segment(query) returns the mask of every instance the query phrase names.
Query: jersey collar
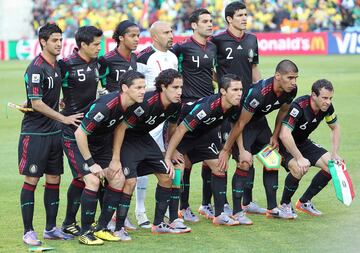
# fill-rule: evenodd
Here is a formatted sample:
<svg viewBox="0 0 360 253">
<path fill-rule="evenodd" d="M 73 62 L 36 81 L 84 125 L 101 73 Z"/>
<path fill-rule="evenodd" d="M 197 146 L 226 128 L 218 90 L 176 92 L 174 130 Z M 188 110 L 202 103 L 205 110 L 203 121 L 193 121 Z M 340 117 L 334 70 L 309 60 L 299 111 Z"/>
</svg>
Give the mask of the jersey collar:
<svg viewBox="0 0 360 253">
<path fill-rule="evenodd" d="M 233 37 L 236 41 L 240 42 L 245 36 L 245 31 L 244 34 L 240 37 L 238 37 L 233 34 L 228 28 L 226 31 L 227 32 L 229 36 Z"/>
<path fill-rule="evenodd" d="M 190 37 L 192 41 L 204 50 L 206 48 L 207 42 L 206 43 L 205 45 L 204 45 L 199 42 L 192 36 Z"/>
<path fill-rule="evenodd" d="M 130 55 L 127 57 L 121 53 L 118 49 L 118 48 L 113 49 L 117 52 L 117 54 L 127 61 L 130 62 L 131 60 L 131 53 L 130 51 Z"/>
</svg>

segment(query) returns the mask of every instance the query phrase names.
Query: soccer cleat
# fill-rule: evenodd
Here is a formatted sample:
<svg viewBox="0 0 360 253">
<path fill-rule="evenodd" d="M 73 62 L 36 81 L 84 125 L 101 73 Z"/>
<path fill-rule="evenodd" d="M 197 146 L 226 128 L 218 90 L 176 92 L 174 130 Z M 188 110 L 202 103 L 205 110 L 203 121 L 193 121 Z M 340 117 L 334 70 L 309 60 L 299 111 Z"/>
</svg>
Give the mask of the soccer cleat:
<svg viewBox="0 0 360 253">
<path fill-rule="evenodd" d="M 282 210 L 281 208 L 276 207 L 274 208 L 266 211 L 266 217 L 271 218 L 289 219 L 294 219 L 294 217 L 291 211 L 290 212 Z"/>
<path fill-rule="evenodd" d="M 157 225 L 153 225 L 151 229 L 152 233 L 157 234 L 166 234 L 164 233 L 173 234 L 180 234 L 181 232 L 168 224 L 161 222 L 161 223 Z"/>
<path fill-rule="evenodd" d="M 93 231 L 90 230 L 84 233 L 85 234 L 80 235 L 78 239 L 79 239 L 79 243 L 81 243 L 87 245 L 103 245 L 104 243 L 104 241 L 98 238 L 94 235 Z"/>
<path fill-rule="evenodd" d="M 209 205 L 201 205 L 198 210 L 199 213 L 207 219 L 213 219 L 214 217 L 214 212 L 213 208 L 211 204 L 207 204 Z"/>
<path fill-rule="evenodd" d="M 242 207 L 243 211 L 248 214 L 260 214 L 265 215 L 266 213 L 266 209 L 261 207 L 255 202 L 250 202 L 249 204 L 245 206 L 243 204 Z"/>
<path fill-rule="evenodd" d="M 147 216 L 145 212 L 139 212 L 135 214 L 138 224 L 141 228 L 143 228 L 147 229 L 151 228 L 152 225 Z"/>
<path fill-rule="evenodd" d="M 190 227 L 188 227 L 184 224 L 184 220 L 180 218 L 178 218 L 174 220 L 170 225 L 170 226 L 179 231 L 181 232 L 179 233 L 187 233 L 192 231 Z"/>
<path fill-rule="evenodd" d="M 232 216 L 233 212 L 233 210 L 232 209 L 228 203 L 225 203 L 224 206 L 224 214 L 225 212 L 228 216 Z"/>
<path fill-rule="evenodd" d="M 54 227 L 53 228 L 53 229 L 49 231 L 45 230 L 44 230 L 43 234 L 43 238 L 49 240 L 69 240 L 74 239 L 74 236 L 69 234 L 64 233 L 60 228 Z"/>
<path fill-rule="evenodd" d="M 116 231 L 114 232 L 114 236 L 118 237 L 120 240 L 121 241 L 130 241 L 132 240 L 128 233 L 127 232 L 123 226 L 121 229 L 122 230 Z"/>
<path fill-rule="evenodd" d="M 297 215 L 294 209 L 291 204 L 292 203 L 287 204 L 283 203 L 279 208 L 281 210 L 284 212 L 285 212 L 292 215 L 294 219 L 297 218 Z"/>
<path fill-rule="evenodd" d="M 126 229 L 129 230 L 135 230 L 137 229 L 135 225 L 133 225 L 128 216 L 127 216 L 124 223 Z"/>
<path fill-rule="evenodd" d="M 307 202 L 303 203 L 298 200 L 296 204 L 296 209 L 298 209 L 298 210 L 313 216 L 318 216 L 322 215 L 322 212 L 316 209 L 312 202 L 309 199 Z"/>
<path fill-rule="evenodd" d="M 214 225 L 218 225 L 233 226 L 241 224 L 239 222 L 239 221 L 233 219 L 226 214 L 227 213 L 222 212 L 221 214 L 213 219 L 213 223 Z"/>
<path fill-rule="evenodd" d="M 102 230 L 95 231 L 94 234 L 96 237 L 102 240 L 106 241 L 110 241 L 114 242 L 116 241 L 120 241 L 120 238 L 114 235 L 110 230 L 106 229 L 100 229 Z"/>
<path fill-rule="evenodd" d="M 69 234 L 75 236 L 79 236 L 81 233 L 81 229 L 76 223 L 75 221 L 74 223 L 67 225 L 63 224 L 61 229 L 64 233 Z"/>
<path fill-rule="evenodd" d="M 43 243 L 39 240 L 38 240 L 36 232 L 32 230 L 29 230 L 31 231 L 27 231 L 24 235 L 23 238 L 23 242 L 28 245 L 31 246 L 39 246 Z"/>
<path fill-rule="evenodd" d="M 240 225 L 251 225 L 254 223 L 243 213 L 245 212 L 241 211 L 231 217 L 236 221 L 238 221 Z"/>
<path fill-rule="evenodd" d="M 192 222 L 194 223 L 199 222 L 199 218 L 194 214 L 190 208 L 191 207 L 187 207 L 186 209 L 179 210 L 178 212 L 178 216 L 179 218 L 183 218 L 185 221 Z"/>
</svg>

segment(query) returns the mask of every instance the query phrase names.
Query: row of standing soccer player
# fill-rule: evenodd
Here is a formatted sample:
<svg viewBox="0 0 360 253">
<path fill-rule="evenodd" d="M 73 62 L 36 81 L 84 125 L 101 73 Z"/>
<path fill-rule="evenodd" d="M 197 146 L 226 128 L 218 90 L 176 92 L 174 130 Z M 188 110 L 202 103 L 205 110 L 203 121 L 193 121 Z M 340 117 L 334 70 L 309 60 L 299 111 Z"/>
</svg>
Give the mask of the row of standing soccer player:
<svg viewBox="0 0 360 253">
<path fill-rule="evenodd" d="M 332 158 L 337 158 L 339 132 L 331 101 L 333 90 L 330 81 L 320 80 L 314 83 L 311 96 L 300 97 L 292 103 L 296 93 L 296 81 L 298 70 L 293 62 L 286 60 L 280 62 L 273 77 L 259 81 L 257 40 L 255 36 L 246 32 L 246 6 L 239 2 L 233 2 L 225 8 L 225 17 L 229 26 L 225 32 L 212 37 L 212 25 L 211 14 L 205 9 L 195 10 L 189 19 L 195 34 L 188 39 L 172 46 L 172 32 L 169 23 L 155 22 L 150 29 L 153 44 L 136 56 L 132 51 L 136 49 L 139 38 L 139 28 L 131 21 L 122 21 L 115 30 L 113 37 L 117 44 L 116 48 L 97 60 L 102 32 L 93 26 L 80 27 L 75 37 L 78 48 L 72 55 L 56 63 L 56 57 L 61 51 L 61 30 L 55 25 L 46 25 L 40 29 L 39 36 L 42 52 L 29 66 L 25 75 L 28 103 L 36 112 L 24 114 L 19 144 L 19 171 L 25 178 L 21 194 L 21 206 L 24 225 L 24 243 L 31 245 L 40 245 L 32 224 L 34 205 L 34 192 L 39 178 L 45 174 L 46 180 L 45 188 L 46 226 L 43 239 L 71 239 L 77 235 L 81 243 L 89 245 L 101 245 L 104 241 L 132 240 L 124 227 L 137 176 L 155 174 L 158 179 L 155 196 L 156 202 L 155 216 L 152 227 L 143 208 L 138 208 L 139 225 L 150 227 L 154 233 L 183 233 L 192 231 L 180 217 L 190 221 L 197 221 L 188 204 L 189 174 L 192 163 L 203 161 L 210 169 L 203 169 L 203 202 L 199 211 L 218 225 L 253 224 L 243 211 L 265 212 L 269 217 L 296 218 L 296 213 L 292 209 L 290 200 L 298 185 L 299 181 L 311 165 L 321 167 L 323 172 L 316 175 L 311 185 L 297 204 L 297 208 L 315 215 L 320 213 L 313 206 L 310 200 L 330 179 L 325 161 L 330 160 L 330 154 L 307 138 L 324 117 L 333 131 L 333 147 Z M 286 179 L 281 206 L 277 207 L 276 194 L 278 172 L 264 170 L 264 184 L 268 201 L 267 212 L 252 201 L 251 194 L 253 179 L 252 155 L 267 142 L 277 148 L 279 135 L 282 142 L 279 149 L 284 157 L 284 167 L 290 171 Z M 55 227 L 58 208 L 60 175 L 63 171 L 62 151 L 67 155 L 74 178 L 69 187 L 66 216 L 61 229 Z M 232 180 L 233 213 L 226 212 L 226 174 L 228 155 L 236 138 L 241 156 L 236 153 L 237 145 L 232 149 L 238 164 Z M 267 124 L 265 114 L 280 108 L 273 134 Z M 230 130 L 226 118 L 235 125 L 223 146 L 219 137 L 219 126 L 223 125 L 223 136 Z M 106 90 L 114 91 L 95 100 L 99 78 Z M 93 225 L 98 199 L 103 208 L 97 223 Z M 116 222 L 113 233 L 106 228 L 116 209 Z M 57 112 L 61 86 L 63 91 L 64 108 L 61 113 Z M 215 95 L 212 81 L 215 71 L 219 83 L 219 93 Z M 182 193 L 178 184 L 173 185 L 172 176 L 178 177 L 183 174 Z M 76 221 L 76 216 L 81 203 L 81 230 Z M 137 205 L 143 205 L 144 192 L 137 195 Z M 168 148 L 164 149 L 163 133 L 166 129 Z M 169 223 L 164 223 L 164 215 L 169 206 Z M 210 203 L 212 194 L 214 197 L 215 213 Z M 182 172 L 174 171 L 173 162 Z M 182 205 L 178 214 L 179 197 Z M 103 178 L 107 179 L 104 187 L 101 182 Z M 168 121 L 166 128 L 161 124 Z"/>
</svg>

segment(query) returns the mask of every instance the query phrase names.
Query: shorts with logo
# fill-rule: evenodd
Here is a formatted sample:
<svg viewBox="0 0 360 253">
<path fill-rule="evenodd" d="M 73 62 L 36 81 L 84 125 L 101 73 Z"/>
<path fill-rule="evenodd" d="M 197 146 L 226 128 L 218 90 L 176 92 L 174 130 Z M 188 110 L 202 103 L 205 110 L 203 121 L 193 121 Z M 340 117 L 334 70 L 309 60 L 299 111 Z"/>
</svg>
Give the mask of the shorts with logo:
<svg viewBox="0 0 360 253">
<path fill-rule="evenodd" d="M 192 164 L 194 164 L 201 161 L 208 160 L 218 159 L 219 152 L 221 149 L 221 142 L 220 129 L 221 128 L 217 127 L 212 129 L 208 132 L 202 135 L 198 136 L 185 135 L 184 137 L 176 149 L 183 155 L 187 155 Z"/>
<path fill-rule="evenodd" d="M 242 134 L 243 138 L 243 144 L 245 149 L 249 152 L 254 155 L 258 153 L 265 145 L 269 144 L 272 133 L 269 127 L 266 117 L 263 117 L 255 121 L 251 121 L 245 126 Z M 238 162 L 239 160 L 239 150 L 236 144 L 233 146 L 232 153 L 233 159 Z"/>
<path fill-rule="evenodd" d="M 107 168 L 112 158 L 112 151 L 113 135 L 110 134 L 97 137 L 93 136 L 88 136 L 88 143 L 90 152 L 95 163 L 96 163 L 104 169 Z M 62 141 L 63 150 L 66 155 L 68 159 L 69 166 L 74 178 L 80 178 L 86 175 L 91 173 L 77 145 L 76 140 L 70 139 L 63 136 Z"/>
<path fill-rule="evenodd" d="M 63 174 L 63 152 L 61 144 L 61 132 L 57 133 L 48 135 L 20 135 L 18 147 L 18 154 L 19 174 L 34 177 L 41 177 L 45 174 L 52 175 L 59 175 Z"/>
<path fill-rule="evenodd" d="M 167 167 L 164 160 L 164 157 L 158 145 L 152 137 L 148 134 L 140 136 L 136 136 L 126 132 L 123 143 L 121 148 L 121 152 L 120 157 L 124 175 L 125 175 L 126 179 L 134 178 L 150 174 L 167 174 L 168 172 Z"/>
<path fill-rule="evenodd" d="M 315 166 L 317 161 L 328 151 L 324 149 L 324 148 L 309 139 L 306 139 L 305 141 L 299 144 L 295 144 L 303 156 L 305 158 L 309 160 L 311 164 L 311 166 Z M 289 161 L 294 158 L 293 157 L 286 149 L 282 143 L 280 141 L 279 146 L 279 151 L 282 156 L 282 166 L 288 171 L 289 171 L 288 167 Z"/>
</svg>

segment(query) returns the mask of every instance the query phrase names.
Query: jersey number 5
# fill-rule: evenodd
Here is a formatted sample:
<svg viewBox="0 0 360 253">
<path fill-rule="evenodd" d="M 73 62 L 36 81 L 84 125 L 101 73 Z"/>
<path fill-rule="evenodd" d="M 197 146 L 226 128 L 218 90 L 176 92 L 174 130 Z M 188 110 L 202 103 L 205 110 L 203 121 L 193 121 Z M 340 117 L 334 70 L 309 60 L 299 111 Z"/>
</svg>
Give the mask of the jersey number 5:
<svg viewBox="0 0 360 253">
<path fill-rule="evenodd" d="M 78 78 L 79 76 L 78 81 L 82 82 L 86 80 L 86 77 L 84 73 L 83 74 L 84 70 L 85 69 L 78 69 L 77 72 Z"/>
</svg>

